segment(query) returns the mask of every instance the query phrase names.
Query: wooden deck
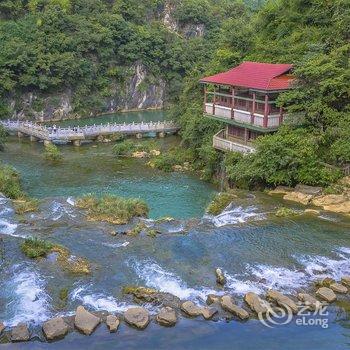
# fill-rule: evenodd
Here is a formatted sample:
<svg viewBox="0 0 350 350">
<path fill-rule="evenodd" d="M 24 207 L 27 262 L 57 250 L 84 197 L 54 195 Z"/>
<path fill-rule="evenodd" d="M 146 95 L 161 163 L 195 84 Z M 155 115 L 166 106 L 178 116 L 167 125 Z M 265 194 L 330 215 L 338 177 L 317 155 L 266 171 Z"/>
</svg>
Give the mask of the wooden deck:
<svg viewBox="0 0 350 350">
<path fill-rule="evenodd" d="M 162 137 L 168 134 L 176 133 L 181 128 L 172 121 L 163 121 L 143 123 L 126 123 L 120 124 L 112 123 L 79 127 L 68 127 L 62 128 L 58 126 L 55 130 L 51 125 L 50 127 L 28 121 L 14 121 L 9 120 L 5 121 L 0 121 L 1 125 L 10 133 L 16 133 L 20 136 L 30 136 L 32 140 L 40 140 L 48 142 L 72 142 L 78 144 L 84 140 L 94 140 L 101 136 L 111 136 L 116 134 L 131 135 L 135 135 L 142 138 L 142 134 L 155 133 Z"/>
</svg>

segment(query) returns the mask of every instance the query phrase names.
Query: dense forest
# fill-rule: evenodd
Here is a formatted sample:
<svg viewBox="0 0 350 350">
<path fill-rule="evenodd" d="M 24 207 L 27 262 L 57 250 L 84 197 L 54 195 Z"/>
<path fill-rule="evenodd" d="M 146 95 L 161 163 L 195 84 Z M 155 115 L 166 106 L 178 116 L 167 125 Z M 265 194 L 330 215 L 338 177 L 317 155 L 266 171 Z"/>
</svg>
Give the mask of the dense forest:
<svg viewBox="0 0 350 350">
<path fill-rule="evenodd" d="M 2 0 L 0 4 L 0 116 L 7 117 L 19 112 L 36 119 L 43 110 L 51 111 L 62 102 L 62 95 L 69 95 L 69 112 L 81 115 L 94 114 L 128 105 L 125 100 L 129 94 L 140 94 L 149 98 L 150 106 L 156 101 L 170 108 L 173 117 L 181 123 L 182 142 L 205 179 L 213 179 L 219 171 L 224 171 L 231 183 L 244 187 L 302 183 L 327 186 L 342 175 L 336 168 L 350 162 L 350 72 L 349 63 L 350 43 L 350 4 L 348 0 L 245 0 L 24 0 Z M 202 117 L 202 89 L 198 82 L 201 77 L 231 68 L 245 60 L 268 62 L 294 63 L 297 82 L 294 90 L 281 96 L 279 103 L 287 109 L 289 116 L 285 126 L 273 135 L 256 140 L 257 153 L 244 157 L 235 153 L 224 155 L 211 147 L 212 135 L 223 126 Z M 135 64 L 142 73 L 142 80 L 135 72 Z M 130 90 L 131 82 L 136 78 L 139 82 Z"/>
</svg>

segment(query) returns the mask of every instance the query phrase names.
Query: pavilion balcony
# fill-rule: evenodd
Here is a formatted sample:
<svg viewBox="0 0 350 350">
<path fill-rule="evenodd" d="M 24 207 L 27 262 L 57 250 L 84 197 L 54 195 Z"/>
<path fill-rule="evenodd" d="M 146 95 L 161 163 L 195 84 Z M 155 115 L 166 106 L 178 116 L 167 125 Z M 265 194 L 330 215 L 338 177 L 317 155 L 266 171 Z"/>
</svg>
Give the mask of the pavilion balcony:
<svg viewBox="0 0 350 350">
<path fill-rule="evenodd" d="M 204 113 L 206 116 L 221 120 L 230 124 L 247 127 L 251 127 L 254 129 L 261 131 L 273 131 L 278 129 L 282 122 L 281 112 L 270 111 L 270 113 L 265 115 L 263 111 L 260 112 L 258 107 L 254 113 L 246 107 L 237 105 L 233 108 L 229 106 L 222 103 L 204 103 Z"/>
<path fill-rule="evenodd" d="M 244 142 L 244 140 L 237 138 L 232 137 L 227 134 L 226 130 L 221 130 L 220 132 L 213 136 L 213 147 L 218 150 L 225 151 L 238 152 L 246 154 L 253 153 L 255 152 L 255 148 L 248 142 L 248 143 Z"/>
</svg>

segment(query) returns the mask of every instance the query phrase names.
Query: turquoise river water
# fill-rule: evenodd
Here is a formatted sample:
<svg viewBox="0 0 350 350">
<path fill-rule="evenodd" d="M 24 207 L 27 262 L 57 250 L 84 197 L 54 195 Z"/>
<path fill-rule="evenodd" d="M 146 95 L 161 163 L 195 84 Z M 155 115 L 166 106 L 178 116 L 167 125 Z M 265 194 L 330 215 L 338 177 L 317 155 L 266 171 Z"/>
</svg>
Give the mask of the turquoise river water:
<svg viewBox="0 0 350 350">
<path fill-rule="evenodd" d="M 110 144 L 90 144 L 77 148 L 62 145 L 64 160 L 60 166 L 52 166 L 43 160 L 41 144 L 12 138 L 0 159 L 14 166 L 22 173 L 24 189 L 31 195 L 41 199 L 39 212 L 22 216 L 15 215 L 11 202 L 3 197 L 0 201 L 0 236 L 1 240 L 0 279 L 0 320 L 10 327 L 20 322 L 28 322 L 37 338 L 29 343 L 0 345 L 5 349 L 232 349 L 342 350 L 350 347 L 349 297 L 345 296 L 326 310 L 327 327 L 311 324 L 299 325 L 294 318 L 290 323 L 269 328 L 255 318 L 246 322 L 218 320 L 210 321 L 180 317 L 178 324 L 172 328 L 161 327 L 153 321 L 145 331 L 137 331 L 122 323 L 117 334 L 110 334 L 102 324 L 90 338 L 73 331 L 63 340 L 49 344 L 41 341 L 40 323 L 56 315 L 70 315 L 81 303 L 91 310 L 105 310 L 120 313 L 135 303 L 121 293 L 124 285 L 140 285 L 171 293 L 184 300 L 192 300 L 200 305 L 205 304 L 207 294 L 232 294 L 239 303 L 246 292 L 253 291 L 263 295 L 269 287 L 294 295 L 300 291 L 308 291 L 315 280 L 329 275 L 337 279 L 350 273 L 350 221 L 343 217 L 323 212 L 318 216 L 303 214 L 292 219 L 276 218 L 272 212 L 286 203 L 262 193 L 237 192 L 237 198 L 221 215 L 214 217 L 205 214 L 205 209 L 217 189 L 194 176 L 186 174 L 167 174 L 149 168 L 143 160 L 129 159 L 118 160 L 113 156 Z M 150 217 L 146 224 L 162 232 L 155 239 L 147 236 L 132 237 L 121 234 L 111 235 L 112 230 L 125 231 L 126 227 L 87 221 L 83 213 L 74 206 L 75 197 L 88 193 L 109 193 L 145 199 L 151 208 Z M 75 255 L 87 258 L 92 266 L 92 274 L 85 277 L 74 277 L 60 270 L 52 259 L 28 260 L 21 252 L 19 246 L 26 236 L 37 236 L 65 246 Z M 225 271 L 227 283 L 223 289 L 216 285 L 214 271 L 218 266 Z M 60 304 L 58 295 L 61 288 L 67 288 L 69 292 L 66 306 Z M 164 148 L 178 143 L 176 136 L 161 141 Z M 148 113 L 138 113 L 131 118 L 152 118 Z M 175 220 L 160 223 L 154 220 L 166 216 Z M 153 314 L 157 312 L 157 306 L 144 305 Z M 110 118 L 130 118 L 125 115 L 118 115 Z M 163 117 L 161 112 L 150 112 L 158 114 L 158 119 Z M 301 213 L 302 207 L 292 206 Z"/>
</svg>

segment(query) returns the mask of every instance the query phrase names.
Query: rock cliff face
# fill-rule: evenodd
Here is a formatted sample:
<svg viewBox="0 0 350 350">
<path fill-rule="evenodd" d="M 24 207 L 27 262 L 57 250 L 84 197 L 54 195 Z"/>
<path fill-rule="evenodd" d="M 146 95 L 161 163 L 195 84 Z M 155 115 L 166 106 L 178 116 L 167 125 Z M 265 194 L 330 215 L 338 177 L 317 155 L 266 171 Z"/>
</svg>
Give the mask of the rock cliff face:
<svg viewBox="0 0 350 350">
<path fill-rule="evenodd" d="M 102 108 L 96 112 L 101 113 L 120 111 L 144 109 L 158 109 L 163 108 L 165 97 L 166 84 L 164 80 L 160 79 L 148 79 L 150 78 L 146 68 L 142 63 L 137 62 L 129 69 L 132 73 L 127 81 L 123 84 L 119 84 L 115 83 L 112 89 L 112 96 L 105 98 L 102 104 Z M 9 104 L 11 111 L 11 118 L 16 119 L 26 119 L 30 118 L 37 121 L 51 120 L 72 119 L 82 117 L 74 111 L 74 92 L 69 87 L 63 91 L 44 95 L 38 92 L 34 91 L 27 92 L 16 98 L 11 96 L 9 99 Z"/>
<path fill-rule="evenodd" d="M 85 108 L 87 112 L 76 112 L 84 108 L 77 108 L 74 88 L 68 86 L 63 90 L 44 93 L 37 90 L 31 90 L 20 93 L 19 92 L 7 98 L 10 113 L 9 117 L 13 119 L 30 119 L 40 121 L 72 119 L 104 113 L 120 111 L 147 109 L 159 109 L 163 108 L 168 96 L 167 93 L 168 87 L 166 81 L 160 77 L 153 77 L 142 62 L 138 61 L 131 66 L 125 68 L 128 72 L 128 78 L 123 82 L 118 81 L 112 82 L 109 88 L 109 95 L 105 97 L 98 96 L 98 104 L 91 112 L 91 106 Z M 205 24 L 183 23 L 177 19 L 175 14 L 177 9 L 178 2 L 171 0 L 166 0 L 164 5 L 156 16 L 157 20 L 161 21 L 168 30 L 186 39 L 204 36 L 205 32 Z"/>
</svg>

